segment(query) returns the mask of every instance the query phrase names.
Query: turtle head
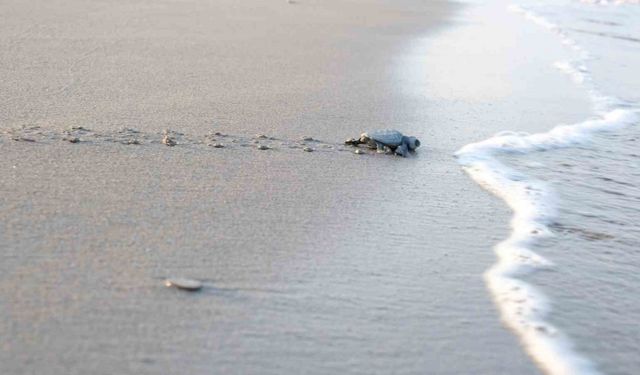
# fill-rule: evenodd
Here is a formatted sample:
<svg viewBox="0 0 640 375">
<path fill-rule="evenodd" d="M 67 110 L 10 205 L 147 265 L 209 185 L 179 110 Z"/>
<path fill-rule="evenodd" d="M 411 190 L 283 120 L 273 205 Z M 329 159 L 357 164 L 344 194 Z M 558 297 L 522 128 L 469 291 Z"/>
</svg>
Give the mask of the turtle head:
<svg viewBox="0 0 640 375">
<path fill-rule="evenodd" d="M 420 146 L 420 141 L 416 138 L 412 136 L 410 137 L 403 136 L 403 143 L 406 144 L 407 148 L 411 151 L 413 151 Z"/>
<path fill-rule="evenodd" d="M 413 150 L 417 149 L 421 144 L 419 140 L 415 137 L 409 137 L 409 147 Z"/>
</svg>

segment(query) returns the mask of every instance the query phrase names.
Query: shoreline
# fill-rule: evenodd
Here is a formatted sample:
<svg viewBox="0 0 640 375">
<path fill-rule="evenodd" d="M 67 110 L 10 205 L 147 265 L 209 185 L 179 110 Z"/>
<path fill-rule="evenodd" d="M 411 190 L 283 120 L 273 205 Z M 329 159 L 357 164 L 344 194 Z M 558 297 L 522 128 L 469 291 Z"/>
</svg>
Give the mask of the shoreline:
<svg viewBox="0 0 640 375">
<path fill-rule="evenodd" d="M 605 261 L 592 258 L 597 255 L 589 252 L 589 246 L 571 245 L 577 238 L 562 238 L 563 219 L 585 212 L 583 206 L 591 197 L 580 196 L 568 182 L 586 185 L 561 176 L 566 173 L 556 164 L 560 159 L 542 155 L 555 150 L 563 150 L 564 160 L 577 152 L 583 151 L 583 160 L 572 159 L 586 164 L 604 147 L 593 140 L 605 143 L 618 140 L 616 147 L 626 148 L 626 144 L 615 137 L 638 123 L 640 116 L 638 105 L 617 96 L 625 93 L 625 87 L 607 92 L 601 88 L 602 80 L 595 79 L 592 63 L 613 52 L 615 47 L 607 50 L 596 44 L 583 45 L 571 35 L 571 22 L 576 22 L 579 16 L 559 25 L 551 17 L 561 15 L 562 5 L 545 16 L 520 5 L 510 5 L 509 10 L 554 36 L 568 52 L 552 65 L 587 94 L 590 107 L 581 120 L 568 124 L 558 121 L 545 130 L 534 134 L 505 131 L 485 140 L 466 145 L 456 153 L 461 165 L 473 180 L 512 208 L 511 235 L 493 247 L 498 260 L 485 274 L 486 282 L 504 322 L 520 339 L 524 348 L 543 371 L 550 374 L 597 374 L 634 368 L 634 357 L 611 358 L 612 354 L 630 350 L 622 344 L 614 347 L 610 342 L 603 344 L 609 350 L 594 350 L 589 341 L 593 334 L 589 328 L 575 329 L 585 325 L 584 316 L 601 314 L 602 308 L 597 301 L 585 302 L 575 311 L 565 305 L 572 302 L 559 297 L 555 291 L 574 284 L 564 280 L 571 272 L 574 277 L 583 278 L 593 271 L 582 269 L 563 253 L 576 253 L 575 257 L 587 259 L 590 266 L 599 269 Z M 605 169 L 614 167 L 605 162 L 591 169 L 597 178 L 607 181 L 629 178 Z M 595 324 L 610 326 L 614 320 L 624 326 L 629 314 L 623 313 Z M 601 219 L 614 211 L 594 209 L 585 216 Z M 614 239 L 615 235 L 595 231 L 587 240 Z M 595 186 L 594 191 L 627 197 L 624 193 Z M 605 278 L 581 287 L 587 289 L 612 281 Z M 556 278 L 536 274 L 550 269 L 556 270 Z M 599 63 L 615 67 L 617 60 L 612 57 Z M 594 293 L 576 287 L 566 294 Z M 593 17 L 606 17 L 606 14 L 593 13 Z M 625 246 L 611 245 L 622 252 Z M 533 164 L 546 170 L 543 174 Z M 617 325 L 610 330 L 624 330 Z M 567 263 L 575 270 L 567 270 Z M 567 195 L 578 195 L 570 200 Z M 574 190 L 561 192 L 561 188 Z M 623 299 L 622 292 L 616 299 Z M 565 201 L 573 201 L 574 207 Z M 632 284 L 634 279 L 624 281 Z M 587 14 L 589 9 L 580 9 Z"/>
</svg>

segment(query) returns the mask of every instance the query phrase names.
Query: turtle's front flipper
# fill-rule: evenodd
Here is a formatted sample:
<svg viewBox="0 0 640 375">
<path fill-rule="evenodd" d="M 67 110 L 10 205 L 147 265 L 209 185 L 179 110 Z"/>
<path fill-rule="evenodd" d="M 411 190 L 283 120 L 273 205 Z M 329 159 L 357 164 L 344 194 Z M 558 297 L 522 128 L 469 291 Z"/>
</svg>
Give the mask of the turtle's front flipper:
<svg viewBox="0 0 640 375">
<path fill-rule="evenodd" d="M 401 157 L 406 157 L 409 151 L 406 143 L 402 143 L 402 144 L 398 146 L 395 150 L 396 155 L 403 156 Z"/>
</svg>

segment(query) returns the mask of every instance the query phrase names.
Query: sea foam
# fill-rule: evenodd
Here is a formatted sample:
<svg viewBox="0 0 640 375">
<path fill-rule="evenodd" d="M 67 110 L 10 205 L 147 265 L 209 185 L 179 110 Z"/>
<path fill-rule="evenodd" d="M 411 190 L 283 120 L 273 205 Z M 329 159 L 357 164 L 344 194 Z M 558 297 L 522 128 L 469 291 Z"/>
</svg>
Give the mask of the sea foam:
<svg viewBox="0 0 640 375">
<path fill-rule="evenodd" d="M 580 123 L 569 125 L 559 125 L 544 133 L 533 134 L 509 132 L 502 132 L 489 139 L 465 146 L 456 153 L 459 162 L 467 173 L 480 185 L 506 202 L 513 211 L 510 236 L 493 248 L 499 260 L 485 274 L 485 280 L 506 325 L 518 335 L 528 353 L 543 370 L 551 374 L 599 374 L 593 362 L 576 351 L 569 338 L 546 320 L 550 310 L 548 298 L 534 286 L 522 280 L 522 276 L 535 270 L 553 266 L 552 262 L 531 250 L 533 246 L 541 237 L 552 235 L 549 225 L 555 216 L 556 206 L 553 192 L 547 184 L 532 178 L 502 163 L 498 158 L 502 154 L 523 154 L 569 147 L 586 143 L 594 133 L 613 130 L 638 122 L 638 112 L 615 98 L 603 95 L 595 85 L 588 69 L 589 53 L 568 36 L 560 27 L 541 16 L 518 6 L 511 6 L 510 10 L 519 13 L 559 36 L 562 43 L 573 50 L 578 57 L 572 61 L 559 62 L 555 65 L 588 91 L 594 106 L 594 117 Z"/>
</svg>

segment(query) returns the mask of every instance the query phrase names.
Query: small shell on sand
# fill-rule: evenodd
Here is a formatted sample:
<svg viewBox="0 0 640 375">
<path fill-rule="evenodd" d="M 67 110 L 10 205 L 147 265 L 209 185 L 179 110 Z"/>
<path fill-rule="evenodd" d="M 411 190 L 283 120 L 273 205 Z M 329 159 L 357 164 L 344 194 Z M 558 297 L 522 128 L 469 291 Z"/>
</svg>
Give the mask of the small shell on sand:
<svg viewBox="0 0 640 375">
<path fill-rule="evenodd" d="M 166 279 L 164 283 L 166 287 L 174 287 L 182 290 L 191 291 L 197 291 L 202 289 L 203 285 L 200 281 L 191 279 L 183 278 L 169 278 L 171 279 Z"/>
<path fill-rule="evenodd" d="M 366 154 L 366 152 L 360 149 L 357 149 L 353 152 L 356 154 Z"/>
<path fill-rule="evenodd" d="M 313 152 L 314 150 L 313 148 L 309 147 L 305 147 L 304 146 L 303 151 L 308 152 Z"/>
<path fill-rule="evenodd" d="M 216 143 L 212 145 L 212 147 L 217 148 L 223 148 L 225 147 L 224 144 L 220 143 Z"/>
<path fill-rule="evenodd" d="M 257 148 L 259 150 L 269 150 L 270 148 L 269 146 L 265 145 L 258 145 Z"/>
</svg>

